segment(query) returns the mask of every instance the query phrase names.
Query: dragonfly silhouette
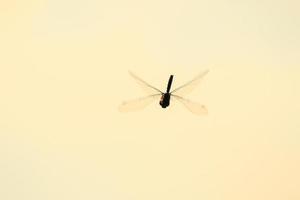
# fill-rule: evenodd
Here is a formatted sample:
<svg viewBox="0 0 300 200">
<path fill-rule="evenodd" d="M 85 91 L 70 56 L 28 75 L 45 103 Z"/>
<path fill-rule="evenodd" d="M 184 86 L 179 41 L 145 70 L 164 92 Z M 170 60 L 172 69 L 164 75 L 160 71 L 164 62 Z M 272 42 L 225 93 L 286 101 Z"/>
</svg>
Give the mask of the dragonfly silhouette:
<svg viewBox="0 0 300 200">
<path fill-rule="evenodd" d="M 207 114 L 207 110 L 205 106 L 199 103 L 190 100 L 183 97 L 182 96 L 186 95 L 194 90 L 196 86 L 200 83 L 202 78 L 210 71 L 206 70 L 187 83 L 171 91 L 171 88 L 174 76 L 170 75 L 167 86 L 166 92 L 163 92 L 155 87 L 149 84 L 131 72 L 129 70 L 129 73 L 136 81 L 148 95 L 148 96 L 143 97 L 123 102 L 119 107 L 119 110 L 122 112 L 134 111 L 142 109 L 154 101 L 160 98 L 159 103 L 162 108 L 169 107 L 171 98 L 175 99 L 181 103 L 190 111 L 195 114 L 204 115 L 202 114 Z"/>
</svg>

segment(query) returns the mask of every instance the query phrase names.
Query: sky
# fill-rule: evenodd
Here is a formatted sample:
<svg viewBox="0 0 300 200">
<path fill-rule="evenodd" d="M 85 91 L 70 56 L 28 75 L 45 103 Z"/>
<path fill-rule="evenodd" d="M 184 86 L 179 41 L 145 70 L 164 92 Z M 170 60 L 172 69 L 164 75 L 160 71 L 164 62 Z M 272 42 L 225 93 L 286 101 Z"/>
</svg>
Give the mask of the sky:
<svg viewBox="0 0 300 200">
<path fill-rule="evenodd" d="M 0 8 L 0 199 L 10 200 L 67 199 L 125 199 L 132 200 L 149 199 L 264 200 L 299 200 L 300 170 L 300 130 L 299 126 L 300 110 L 300 23 L 299 2 L 294 0 L 237 1 L 233 0 L 187 1 L 168 0 L 158 1 L 115 0 L 111 1 L 87 0 L 15 0 L 9 1 L 1 0 Z M 210 70 L 199 87 L 187 97 L 205 105 L 209 111 L 207 116 L 195 116 L 177 102 L 171 100 L 171 106 L 162 110 L 157 101 L 139 112 L 119 113 L 118 106 L 125 100 L 145 95 L 128 73 L 129 69 L 159 89 L 165 90 L 169 75 L 174 74 L 173 87 L 179 86 L 206 69 Z"/>
</svg>

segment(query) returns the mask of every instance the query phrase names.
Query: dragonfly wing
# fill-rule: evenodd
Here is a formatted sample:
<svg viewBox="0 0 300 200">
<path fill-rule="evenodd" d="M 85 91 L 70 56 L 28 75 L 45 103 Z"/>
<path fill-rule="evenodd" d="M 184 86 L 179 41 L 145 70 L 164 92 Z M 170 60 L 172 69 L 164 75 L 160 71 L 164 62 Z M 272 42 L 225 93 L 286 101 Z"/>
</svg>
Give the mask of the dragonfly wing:
<svg viewBox="0 0 300 200">
<path fill-rule="evenodd" d="M 130 71 L 129 70 L 129 75 L 130 73 L 131 77 L 133 77 L 140 87 L 148 94 L 153 94 L 159 92 L 161 95 L 163 92 L 156 88 L 152 86 L 140 78 Z"/>
<path fill-rule="evenodd" d="M 190 111 L 195 114 L 200 115 L 207 115 L 208 113 L 207 108 L 203 105 L 199 103 L 191 101 L 191 100 L 175 95 L 172 95 L 172 97 L 173 97 L 181 103 Z"/>
<path fill-rule="evenodd" d="M 160 98 L 161 94 L 153 94 L 155 95 L 150 95 L 148 96 L 135 99 L 127 101 L 124 101 L 119 107 L 119 111 L 122 112 L 127 112 L 140 110 L 144 108 L 155 100 Z"/>
<path fill-rule="evenodd" d="M 197 87 L 203 78 L 209 71 L 210 70 L 207 70 L 201 73 L 193 79 L 185 84 L 173 90 L 171 93 L 174 94 L 178 95 L 183 96 L 190 93 L 191 92 Z"/>
</svg>

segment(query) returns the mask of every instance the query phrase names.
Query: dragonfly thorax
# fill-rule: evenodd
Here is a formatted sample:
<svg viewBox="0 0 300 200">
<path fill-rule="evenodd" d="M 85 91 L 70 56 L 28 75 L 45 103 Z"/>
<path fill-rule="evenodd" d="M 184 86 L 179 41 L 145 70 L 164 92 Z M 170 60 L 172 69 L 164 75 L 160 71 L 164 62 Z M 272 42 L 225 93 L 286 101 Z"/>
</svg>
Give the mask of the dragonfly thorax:
<svg viewBox="0 0 300 200">
<path fill-rule="evenodd" d="M 163 94 L 162 95 L 159 103 L 163 109 L 164 108 L 165 108 L 169 106 L 170 102 L 170 93 L 165 93 Z"/>
</svg>

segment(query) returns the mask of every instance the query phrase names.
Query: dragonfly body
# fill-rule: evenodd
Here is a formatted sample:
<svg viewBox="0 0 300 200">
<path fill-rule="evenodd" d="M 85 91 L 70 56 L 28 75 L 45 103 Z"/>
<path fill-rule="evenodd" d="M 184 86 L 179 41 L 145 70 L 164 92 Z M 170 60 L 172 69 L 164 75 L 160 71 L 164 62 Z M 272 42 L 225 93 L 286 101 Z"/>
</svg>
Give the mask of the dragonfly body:
<svg viewBox="0 0 300 200">
<path fill-rule="evenodd" d="M 171 96 L 170 91 L 173 79 L 173 75 L 170 75 L 170 76 L 167 87 L 166 93 L 163 93 L 160 100 L 159 104 L 160 104 L 162 108 L 165 108 L 169 106 L 170 102 L 170 98 Z"/>
</svg>

